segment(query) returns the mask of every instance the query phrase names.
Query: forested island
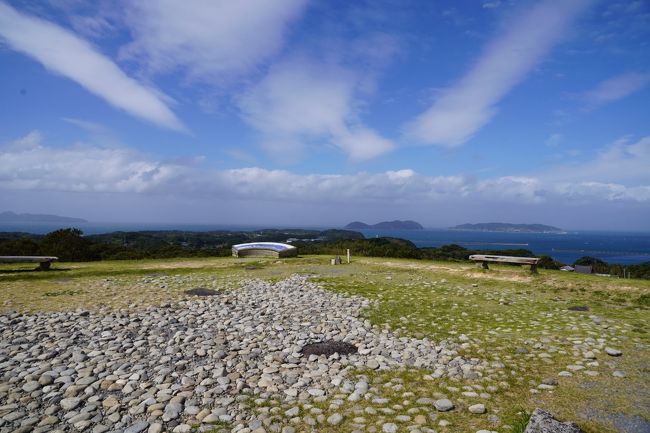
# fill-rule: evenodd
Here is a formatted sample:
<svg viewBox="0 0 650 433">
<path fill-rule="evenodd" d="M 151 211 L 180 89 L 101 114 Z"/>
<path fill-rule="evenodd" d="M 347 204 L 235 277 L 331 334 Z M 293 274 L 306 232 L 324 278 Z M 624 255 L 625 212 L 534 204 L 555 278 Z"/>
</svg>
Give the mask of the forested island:
<svg viewBox="0 0 650 433">
<path fill-rule="evenodd" d="M 422 225 L 414 221 L 408 220 L 403 221 L 399 220 L 392 221 L 386 221 L 380 222 L 376 224 L 370 225 L 362 222 L 356 221 L 350 223 L 344 227 L 345 229 L 352 230 L 375 229 L 380 230 L 423 230 L 424 228 Z"/>
<path fill-rule="evenodd" d="M 462 224 L 449 228 L 452 230 L 474 231 L 493 232 L 503 232 L 526 233 L 566 233 L 563 229 L 557 227 L 541 224 L 522 224 L 500 223 L 493 222 L 493 223 Z"/>
</svg>

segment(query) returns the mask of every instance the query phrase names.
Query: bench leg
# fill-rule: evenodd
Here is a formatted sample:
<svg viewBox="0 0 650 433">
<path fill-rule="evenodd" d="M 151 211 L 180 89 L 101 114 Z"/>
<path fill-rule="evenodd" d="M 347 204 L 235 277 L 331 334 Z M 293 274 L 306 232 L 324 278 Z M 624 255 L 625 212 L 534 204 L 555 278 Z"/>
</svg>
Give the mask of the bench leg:
<svg viewBox="0 0 650 433">
<path fill-rule="evenodd" d="M 50 268 L 51 262 L 47 261 L 48 262 L 41 262 L 40 261 L 39 266 L 37 269 L 41 271 L 45 271 L 50 270 Z"/>
<path fill-rule="evenodd" d="M 538 273 L 537 270 L 537 264 L 532 264 L 530 269 L 532 273 Z"/>
<path fill-rule="evenodd" d="M 482 263 L 482 268 L 485 269 L 489 269 L 488 262 L 484 261 Z"/>
</svg>

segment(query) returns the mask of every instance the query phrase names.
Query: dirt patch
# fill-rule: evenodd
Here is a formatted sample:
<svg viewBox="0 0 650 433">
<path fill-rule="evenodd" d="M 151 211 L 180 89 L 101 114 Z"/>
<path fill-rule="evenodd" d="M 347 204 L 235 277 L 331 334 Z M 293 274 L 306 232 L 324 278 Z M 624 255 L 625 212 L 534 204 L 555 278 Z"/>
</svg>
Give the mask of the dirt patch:
<svg viewBox="0 0 650 433">
<path fill-rule="evenodd" d="M 345 355 L 357 352 L 357 347 L 349 343 L 336 341 L 325 341 L 305 345 L 302 349 L 302 353 L 306 356 L 312 355 L 322 355 L 329 356 L 335 353 L 342 355 Z"/>
<path fill-rule="evenodd" d="M 204 297 L 217 295 L 219 292 L 215 290 L 206 288 L 195 288 L 187 290 L 183 293 L 190 295 Z"/>
<path fill-rule="evenodd" d="M 569 309 L 567 310 L 574 311 L 590 311 L 590 308 L 586 306 L 572 306 L 567 308 Z"/>
</svg>

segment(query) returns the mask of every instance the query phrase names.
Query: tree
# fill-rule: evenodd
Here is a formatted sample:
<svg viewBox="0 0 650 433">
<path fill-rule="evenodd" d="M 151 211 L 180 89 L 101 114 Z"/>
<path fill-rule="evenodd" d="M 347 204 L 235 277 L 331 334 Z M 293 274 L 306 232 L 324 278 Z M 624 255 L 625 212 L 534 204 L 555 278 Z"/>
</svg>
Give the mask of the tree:
<svg viewBox="0 0 650 433">
<path fill-rule="evenodd" d="M 592 266 L 593 273 L 602 273 L 604 274 L 609 273 L 609 264 L 600 259 L 594 257 L 588 256 L 583 256 L 574 262 L 574 265 Z"/>
<path fill-rule="evenodd" d="M 75 228 L 66 228 L 57 230 L 46 235 L 41 242 L 41 250 L 44 254 L 58 257 L 62 261 L 83 261 L 96 260 L 97 256 L 91 252 L 91 242 L 84 238 L 82 230 Z"/>
<path fill-rule="evenodd" d="M 551 257 L 547 255 L 541 255 L 537 266 L 543 269 L 559 270 L 563 265 L 562 263 L 555 260 Z"/>
<path fill-rule="evenodd" d="M 39 251 L 39 245 L 33 240 L 24 236 L 23 238 L 6 240 L 0 240 L 0 255 L 4 255 L 11 256 L 9 255 L 27 256 L 38 255 Z"/>
</svg>

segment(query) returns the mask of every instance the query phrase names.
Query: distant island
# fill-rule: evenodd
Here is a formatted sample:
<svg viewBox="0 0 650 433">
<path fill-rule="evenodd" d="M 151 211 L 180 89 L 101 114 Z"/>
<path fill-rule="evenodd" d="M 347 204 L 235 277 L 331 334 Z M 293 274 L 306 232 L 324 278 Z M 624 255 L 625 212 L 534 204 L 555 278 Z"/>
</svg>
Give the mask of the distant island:
<svg viewBox="0 0 650 433">
<path fill-rule="evenodd" d="M 0 222 L 5 223 L 87 223 L 88 221 L 84 219 L 45 214 L 32 214 L 26 213 L 18 214 L 10 211 L 0 212 Z"/>
<path fill-rule="evenodd" d="M 359 221 L 351 222 L 343 228 L 350 230 L 370 229 L 389 230 L 423 230 L 424 228 L 422 225 L 414 221 L 408 220 L 403 221 L 399 220 L 393 221 L 386 221 L 371 225 Z"/>
<path fill-rule="evenodd" d="M 564 233 L 565 231 L 557 227 L 540 224 L 521 224 L 499 223 L 479 223 L 475 224 L 462 224 L 449 228 L 452 230 L 477 231 L 490 232 L 508 232 L 531 233 Z"/>
</svg>

